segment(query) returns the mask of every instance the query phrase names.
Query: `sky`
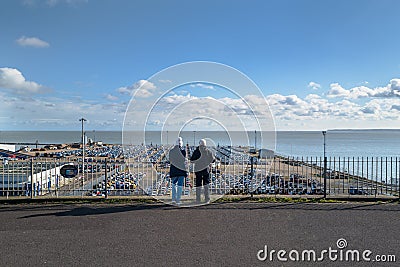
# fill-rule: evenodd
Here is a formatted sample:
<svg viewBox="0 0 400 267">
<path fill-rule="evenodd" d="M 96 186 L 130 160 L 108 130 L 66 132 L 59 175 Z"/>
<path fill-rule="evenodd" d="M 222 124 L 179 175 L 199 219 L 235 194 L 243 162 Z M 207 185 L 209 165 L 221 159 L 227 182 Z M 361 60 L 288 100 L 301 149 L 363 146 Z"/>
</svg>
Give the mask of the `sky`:
<svg viewBox="0 0 400 267">
<path fill-rule="evenodd" d="M 86 127 L 91 130 L 121 130 L 127 122 L 140 128 L 143 123 L 137 121 L 147 117 L 143 111 L 151 110 L 156 102 L 155 96 L 167 90 L 169 79 L 155 81 L 150 78 L 169 67 L 187 62 L 198 61 L 214 62 L 234 68 L 248 77 L 260 90 L 243 88 L 243 94 L 234 94 L 220 86 L 204 81 L 179 86 L 168 92 L 157 105 L 147 122 L 156 129 L 166 121 L 168 107 L 184 108 L 190 114 L 186 117 L 219 115 L 218 120 L 223 124 L 229 124 L 231 115 L 235 115 L 239 124 L 248 117 L 268 118 L 277 130 L 374 129 L 400 128 L 400 30 L 398 16 L 400 1 L 378 0 L 334 0 L 224 1 L 200 1 L 62 0 L 2 0 L 0 4 L 0 108 L 0 131 L 13 130 L 80 130 L 80 117 L 87 118 Z M 207 123 L 190 126 L 207 128 Z M 174 127 L 181 127 L 183 122 L 176 121 Z"/>
</svg>

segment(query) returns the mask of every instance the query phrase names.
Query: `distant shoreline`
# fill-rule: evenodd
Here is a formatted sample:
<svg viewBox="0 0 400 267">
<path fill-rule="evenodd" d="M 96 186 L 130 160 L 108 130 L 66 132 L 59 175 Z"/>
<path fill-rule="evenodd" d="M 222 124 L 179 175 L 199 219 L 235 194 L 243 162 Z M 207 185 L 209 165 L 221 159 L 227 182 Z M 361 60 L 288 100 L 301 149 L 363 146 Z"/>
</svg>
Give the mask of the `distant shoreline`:
<svg viewBox="0 0 400 267">
<path fill-rule="evenodd" d="M 322 131 L 282 131 L 257 133 L 258 136 L 256 141 L 253 131 L 245 132 L 200 131 L 193 132 L 189 131 L 180 132 L 180 134 L 184 141 L 192 146 L 202 138 L 207 138 L 216 145 L 255 145 L 257 140 L 256 146 L 274 150 L 283 155 L 298 156 L 319 156 L 323 154 L 324 142 Z M 400 149 L 400 130 L 388 129 L 369 129 L 365 130 L 359 129 L 357 130 L 336 130 L 328 131 L 326 137 L 326 152 L 328 156 L 379 156 L 398 156 Z M 105 144 L 152 144 L 174 144 L 177 132 L 156 132 L 158 131 L 136 132 L 108 131 L 86 130 L 87 141 L 101 141 Z M 33 143 L 50 144 L 81 143 L 81 131 L 0 131 L 0 143 Z"/>
</svg>

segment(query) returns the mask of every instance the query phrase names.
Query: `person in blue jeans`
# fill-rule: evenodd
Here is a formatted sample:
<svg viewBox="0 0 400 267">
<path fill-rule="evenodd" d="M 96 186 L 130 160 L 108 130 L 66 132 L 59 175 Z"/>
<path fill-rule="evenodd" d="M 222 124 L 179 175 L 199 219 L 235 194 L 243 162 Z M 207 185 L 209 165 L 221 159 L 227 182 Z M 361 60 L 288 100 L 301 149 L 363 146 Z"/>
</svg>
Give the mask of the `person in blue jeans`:
<svg viewBox="0 0 400 267">
<path fill-rule="evenodd" d="M 176 142 L 176 145 L 171 149 L 169 153 L 170 167 L 170 176 L 172 183 L 172 204 L 181 205 L 181 197 L 185 178 L 187 174 L 185 162 L 186 158 L 186 152 L 183 146 L 183 141 L 181 137 L 179 137 Z"/>
</svg>

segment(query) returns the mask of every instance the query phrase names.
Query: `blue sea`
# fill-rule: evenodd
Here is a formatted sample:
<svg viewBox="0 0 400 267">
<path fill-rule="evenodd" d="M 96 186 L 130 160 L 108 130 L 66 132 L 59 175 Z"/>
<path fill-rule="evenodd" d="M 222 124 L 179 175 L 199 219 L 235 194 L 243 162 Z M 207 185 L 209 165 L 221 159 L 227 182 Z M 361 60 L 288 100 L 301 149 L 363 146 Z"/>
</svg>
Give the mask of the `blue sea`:
<svg viewBox="0 0 400 267">
<path fill-rule="evenodd" d="M 328 130 L 326 136 L 326 156 L 331 157 L 397 157 L 400 153 L 400 130 Z M 276 134 L 276 153 L 287 156 L 300 157 L 322 157 L 324 150 L 324 139 L 321 131 L 278 131 Z M 202 138 L 206 138 L 216 145 L 230 145 L 232 139 L 235 142 L 231 145 L 241 146 L 255 145 L 258 148 L 264 148 L 273 149 L 273 135 L 271 133 L 263 134 L 264 142 L 262 143 L 261 134 L 249 132 L 246 139 L 239 133 L 229 135 L 223 132 L 199 132 L 182 132 L 181 135 L 186 143 L 192 145 Z M 52 144 L 80 142 L 81 135 L 81 131 L 0 131 L 0 143 L 33 143 L 37 141 L 42 144 Z M 93 140 L 109 144 L 122 144 L 122 133 L 119 131 L 87 131 L 86 136 Z M 169 133 L 168 136 L 163 135 L 162 142 L 159 132 L 147 132 L 145 139 L 147 144 L 157 144 L 164 143 L 173 144 L 176 136 L 174 133 Z M 124 143 L 129 139 L 129 143 L 137 144 L 143 142 L 139 135 L 133 133 L 125 136 Z"/>
</svg>

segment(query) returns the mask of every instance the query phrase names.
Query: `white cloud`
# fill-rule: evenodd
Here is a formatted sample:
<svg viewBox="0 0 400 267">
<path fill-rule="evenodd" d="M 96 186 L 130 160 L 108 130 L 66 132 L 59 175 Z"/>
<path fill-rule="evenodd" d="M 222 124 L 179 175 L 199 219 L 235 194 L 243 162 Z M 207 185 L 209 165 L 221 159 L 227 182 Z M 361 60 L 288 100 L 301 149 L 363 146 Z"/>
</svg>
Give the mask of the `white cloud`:
<svg viewBox="0 0 400 267">
<path fill-rule="evenodd" d="M 377 113 L 377 109 L 375 107 L 367 106 L 365 108 L 364 106 L 361 110 L 363 113 L 368 114 L 375 114 Z"/>
<path fill-rule="evenodd" d="M 258 113 L 256 112 L 258 111 L 254 110 L 256 106 L 255 105 L 249 106 L 249 104 L 256 104 L 256 99 L 254 99 L 254 96 L 245 96 L 243 100 L 241 99 L 234 99 L 227 97 L 226 97 L 219 99 L 219 100 L 232 110 L 234 112 L 238 115 L 253 115 L 253 113 Z M 254 109 L 251 108 L 253 107 Z"/>
<path fill-rule="evenodd" d="M 328 128 L 356 128 L 387 127 L 391 125 L 395 125 L 400 118 L 400 97 L 395 97 L 400 85 L 400 79 L 392 79 L 388 85 L 383 87 L 371 88 L 360 86 L 347 90 L 337 83 L 331 84 L 330 94 L 309 94 L 305 96 L 273 94 L 265 97 L 274 116 L 274 121 L 279 129 L 294 130 L 292 129 L 317 130 Z M 83 114 L 90 120 L 90 127 L 98 127 L 103 126 L 108 129 L 117 129 L 121 127 L 127 104 L 118 100 L 118 94 L 105 94 L 102 103 L 79 99 L 68 101 L 64 99 L 56 99 L 29 97 L 25 93 L 39 92 L 43 90 L 42 86 L 34 82 L 27 81 L 17 69 L 3 68 L 0 71 L 0 87 L 12 90 L 18 94 L 11 94 L 7 91 L 0 91 L 0 99 L 2 106 L 0 112 L 2 117 L 9 117 L 12 122 L 24 127 L 32 126 L 37 127 L 75 127 L 77 118 Z M 182 92 L 171 94 L 161 99 L 153 110 L 148 122 L 154 127 L 160 127 L 168 117 L 170 112 L 175 112 L 169 119 L 171 125 L 184 125 L 188 119 L 200 116 L 207 116 L 216 119 L 225 125 L 229 125 L 230 129 L 239 129 L 238 124 L 242 123 L 251 130 L 255 127 L 251 119 L 255 114 L 259 117 L 265 118 L 264 123 L 271 122 L 268 106 L 262 97 L 254 95 L 245 95 L 243 99 L 228 97 L 201 97 Z M 131 86 L 119 88 L 117 91 L 122 94 L 134 95 L 143 99 L 134 99 L 135 106 L 131 113 L 133 119 L 126 123 L 131 123 L 134 128 L 147 118 L 147 111 L 154 102 L 154 98 L 144 98 L 153 95 L 157 89 L 155 85 L 145 80 L 141 80 Z M 203 127 L 209 127 L 203 120 L 199 125 Z"/>
<path fill-rule="evenodd" d="M 331 84 L 330 85 L 330 89 L 327 96 L 330 98 L 337 97 L 348 97 L 350 94 L 350 92 L 342 87 L 339 83 L 333 83 Z"/>
<path fill-rule="evenodd" d="M 21 95 L 11 96 L 0 93 L 0 101 L 2 104 L 0 114 L 9 118 L 8 124 L 2 125 L 2 129 L 6 128 L 10 130 L 55 129 L 80 129 L 80 124 L 78 120 L 83 115 L 88 121 L 87 127 L 93 128 L 112 129 L 120 129 L 126 105 L 121 103 L 105 104 L 92 101 L 60 98 L 28 98 Z"/>
<path fill-rule="evenodd" d="M 154 92 L 157 88 L 153 83 L 146 80 L 140 80 L 131 86 L 125 87 L 121 87 L 117 89 L 117 92 L 121 94 L 126 94 L 137 97 L 142 98 L 146 98 L 152 96 Z"/>
<path fill-rule="evenodd" d="M 107 100 L 111 101 L 115 101 L 118 100 L 118 97 L 111 94 L 106 94 L 106 96 L 105 96 Z"/>
<path fill-rule="evenodd" d="M 391 90 L 393 90 L 400 91 L 400 79 L 396 79 L 398 78 L 390 80 L 390 84 L 389 85 Z"/>
<path fill-rule="evenodd" d="M 265 100 L 261 98 L 255 98 L 255 96 L 246 96 L 242 99 L 226 97 L 221 98 L 207 97 L 199 97 L 188 94 L 174 94 L 161 98 L 154 107 L 148 117 L 147 123 L 153 127 L 160 126 L 160 123 L 152 123 L 158 121 L 165 122 L 165 126 L 171 127 L 177 129 L 195 118 L 203 117 L 212 118 L 214 122 L 209 120 L 206 122 L 202 121 L 198 126 L 210 130 L 222 130 L 221 125 L 228 128 L 240 131 L 247 127 L 250 129 L 257 127 L 257 122 L 254 116 L 255 113 L 260 120 L 271 118 L 270 114 L 264 115 L 265 111 L 268 111 Z M 143 107 L 147 101 L 147 105 L 152 104 L 148 99 L 136 102 L 134 107 L 129 108 L 127 118 L 135 118 L 137 123 L 136 127 L 141 124 L 148 114 L 140 115 L 142 111 L 147 109 Z M 196 122 L 189 122 L 190 126 Z M 257 105 L 257 102 L 262 102 L 262 104 Z"/>
<path fill-rule="evenodd" d="M 16 40 L 16 42 L 21 46 L 28 46 L 38 48 L 42 48 L 49 47 L 50 45 L 49 43 L 40 39 L 36 37 L 27 37 L 23 36 Z"/>
<path fill-rule="evenodd" d="M 336 88 L 338 94 L 347 95 L 344 99 L 337 101 L 331 98 L 326 99 L 314 94 L 310 94 L 303 98 L 291 96 L 285 96 L 277 94 L 266 97 L 273 112 L 276 124 L 279 129 L 285 129 L 292 130 L 297 127 L 305 130 L 329 128 L 386 128 L 395 123 L 400 119 L 400 98 L 392 96 L 395 94 L 389 94 L 390 97 L 382 97 L 388 95 L 386 91 L 382 89 L 371 92 L 364 88 L 355 89 L 346 93 L 342 93 L 338 85 Z M 366 102 L 355 97 L 356 95 L 361 96 L 366 92 L 370 95 L 378 96 Z"/>
<path fill-rule="evenodd" d="M 286 96 L 286 98 L 284 102 L 282 103 L 289 105 L 303 105 L 306 103 L 296 95 L 288 95 L 290 96 Z"/>
<path fill-rule="evenodd" d="M 321 99 L 321 96 L 320 96 L 316 94 L 310 94 L 306 96 L 305 100 L 312 101 Z"/>
<path fill-rule="evenodd" d="M 175 95 L 168 96 L 161 99 L 161 103 L 169 104 L 174 105 L 178 105 L 189 100 L 192 100 L 197 99 L 199 98 L 190 95 L 190 94 L 183 95 L 173 94 Z"/>
<path fill-rule="evenodd" d="M 170 83 L 173 81 L 166 79 L 164 80 L 159 80 L 160 83 Z"/>
<path fill-rule="evenodd" d="M 294 121 L 310 119 L 321 120 L 326 120 L 332 118 L 350 118 L 355 116 L 360 110 L 360 106 L 357 104 L 345 99 L 338 102 L 331 102 L 315 94 L 308 95 L 303 99 L 295 95 L 283 96 L 284 95 L 275 94 L 266 98 L 270 106 L 275 117 L 276 121 L 285 120 L 290 120 Z"/>
<path fill-rule="evenodd" d="M 271 95 L 266 97 L 266 98 L 270 105 L 281 105 L 288 106 L 286 105 L 293 106 L 300 106 L 305 105 L 305 101 L 301 99 L 296 95 L 283 96 L 283 95 L 278 94 L 275 94 Z"/>
<path fill-rule="evenodd" d="M 30 94 L 43 93 L 47 91 L 45 87 L 35 82 L 30 81 L 26 81 L 25 77 L 22 74 L 19 70 L 12 68 L 0 68 L 0 88 L 11 90 L 15 93 L 20 94 Z"/>
<path fill-rule="evenodd" d="M 133 90 L 131 89 L 129 88 L 131 87 L 121 87 L 116 90 L 116 91 L 121 94 L 127 94 L 132 95 Z"/>
<path fill-rule="evenodd" d="M 194 83 L 196 84 L 191 84 L 190 87 L 195 88 L 197 87 L 205 89 L 215 90 L 214 86 L 208 84 L 200 83 Z"/>
<path fill-rule="evenodd" d="M 308 85 L 308 87 L 314 89 L 312 90 L 317 90 L 321 88 L 321 85 L 315 82 L 313 82 L 311 81 Z"/>
<path fill-rule="evenodd" d="M 268 102 L 269 102 L 270 105 L 276 105 L 282 102 L 283 101 L 285 101 L 286 97 L 282 95 L 278 94 L 273 94 L 271 95 L 270 95 L 266 97 Z"/>
<path fill-rule="evenodd" d="M 387 98 L 400 97 L 400 79 L 392 79 L 388 85 L 384 87 L 370 88 L 366 86 L 360 86 L 354 87 L 348 90 L 344 88 L 338 83 L 333 83 L 330 85 L 330 89 L 327 95 L 328 98 L 332 98 L 341 97 L 349 99 L 355 99 L 371 97 L 376 98 Z"/>
</svg>

